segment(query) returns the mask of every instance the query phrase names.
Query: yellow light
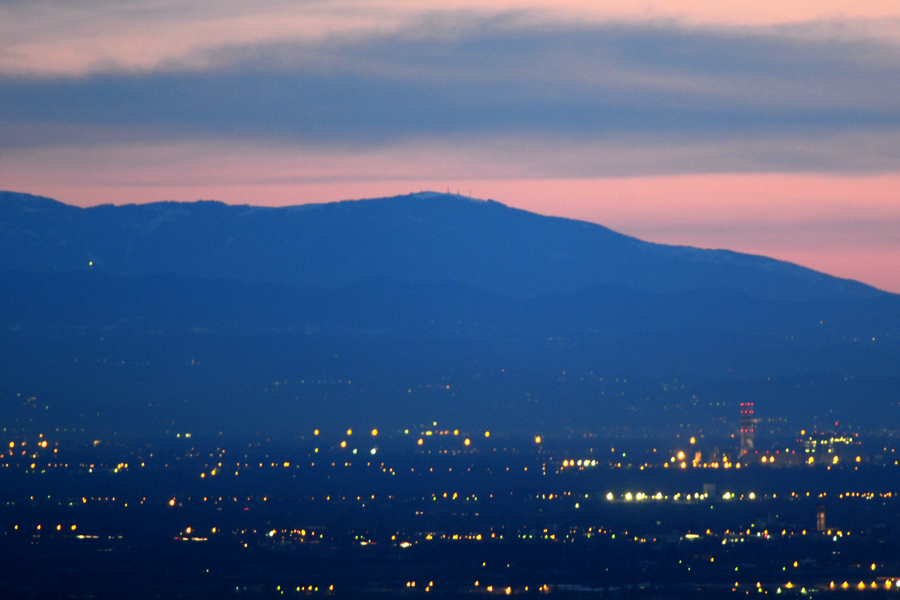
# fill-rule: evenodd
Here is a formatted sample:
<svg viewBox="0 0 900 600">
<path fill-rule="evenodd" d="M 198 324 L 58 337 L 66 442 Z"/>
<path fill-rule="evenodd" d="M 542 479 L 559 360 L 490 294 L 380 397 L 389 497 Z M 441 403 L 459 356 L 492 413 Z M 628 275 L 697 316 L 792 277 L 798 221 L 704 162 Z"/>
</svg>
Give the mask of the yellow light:
<svg viewBox="0 0 900 600">
<path fill-rule="evenodd" d="M 682 460 L 685 458 L 685 454 L 683 451 L 679 451 L 677 454 L 677 458 L 678 460 Z"/>
<path fill-rule="evenodd" d="M 610 493 L 607 493 L 606 498 L 608 501 L 612 501 L 614 498 L 614 496 L 612 492 L 608 492 Z"/>
<path fill-rule="evenodd" d="M 349 429 L 346 432 L 346 433 L 348 436 L 352 435 L 352 429 L 347 428 Z"/>
<path fill-rule="evenodd" d="M 861 462 L 861 457 L 859 456 L 857 456 L 855 460 L 856 460 L 857 463 Z"/>
<path fill-rule="evenodd" d="M 346 448 L 347 446 L 347 442 L 345 441 L 341 441 L 340 446 L 342 448 Z"/>
<path fill-rule="evenodd" d="M 680 463 L 680 468 L 685 469 L 687 465 L 686 466 L 686 461 L 685 463 L 684 461 Z"/>
<path fill-rule="evenodd" d="M 314 433 L 315 436 L 318 436 L 320 432 L 319 429 L 315 429 L 313 433 Z"/>
<path fill-rule="evenodd" d="M 171 500 L 170 498 L 169 504 L 170 506 L 174 506 L 177 499 L 173 498 Z"/>
<path fill-rule="evenodd" d="M 286 468 L 288 468 L 290 465 L 290 463 L 286 461 L 286 462 L 283 463 L 283 467 Z"/>
<path fill-rule="evenodd" d="M 378 435 L 378 431 L 377 428 L 373 428 L 371 432 L 372 437 L 373 436 L 377 436 Z"/>
<path fill-rule="evenodd" d="M 417 442 L 418 445 L 423 445 L 424 441 L 422 438 L 419 438 Z"/>
<path fill-rule="evenodd" d="M 691 437 L 689 441 L 690 444 L 695 444 L 696 442 L 696 441 L 695 437 Z"/>
<path fill-rule="evenodd" d="M 467 438 L 464 440 L 464 444 L 465 446 L 469 446 L 471 442 L 469 438 Z"/>
<path fill-rule="evenodd" d="M 542 441 L 542 439 L 540 435 L 539 435 L 534 438 L 535 443 L 540 444 Z"/>
<path fill-rule="evenodd" d="M 485 434 L 484 434 L 486 438 L 490 437 L 490 431 L 485 431 Z"/>
</svg>

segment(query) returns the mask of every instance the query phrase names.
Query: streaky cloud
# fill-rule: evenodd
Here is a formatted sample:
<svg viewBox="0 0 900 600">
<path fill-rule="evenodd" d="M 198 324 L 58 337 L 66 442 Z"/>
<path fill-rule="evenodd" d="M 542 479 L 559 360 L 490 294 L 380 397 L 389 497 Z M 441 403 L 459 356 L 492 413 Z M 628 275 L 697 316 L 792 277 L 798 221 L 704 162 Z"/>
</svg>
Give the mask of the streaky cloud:
<svg viewBox="0 0 900 600">
<path fill-rule="evenodd" d="M 499 161 L 533 163 L 532 155 L 544 156 L 534 171 L 549 176 L 589 176 L 652 173 L 795 170 L 878 172 L 900 169 L 900 65 L 893 45 L 871 41 L 822 38 L 807 34 L 812 26 L 745 30 L 637 24 L 537 24 L 515 13 L 483 17 L 466 12 L 448 23 L 433 15 L 399 32 L 331 38 L 313 43 L 287 42 L 219 49 L 165 71 L 48 78 L 7 76 L 0 81 L 0 152 L 63 145 L 99 146 L 108 143 L 184 143 L 275 144 L 288 147 L 351 152 L 368 149 L 452 144 L 500 151 Z"/>
</svg>

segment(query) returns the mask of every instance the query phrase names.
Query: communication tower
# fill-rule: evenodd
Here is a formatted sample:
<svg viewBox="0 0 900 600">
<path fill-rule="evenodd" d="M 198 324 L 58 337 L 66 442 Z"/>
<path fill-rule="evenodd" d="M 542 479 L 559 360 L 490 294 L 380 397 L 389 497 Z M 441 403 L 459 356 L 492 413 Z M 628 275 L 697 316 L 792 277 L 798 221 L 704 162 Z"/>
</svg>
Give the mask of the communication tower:
<svg viewBox="0 0 900 600">
<path fill-rule="evenodd" d="M 740 425 L 741 447 L 741 455 L 748 454 L 754 447 L 754 404 L 751 402 L 742 402 L 740 405 Z"/>
</svg>

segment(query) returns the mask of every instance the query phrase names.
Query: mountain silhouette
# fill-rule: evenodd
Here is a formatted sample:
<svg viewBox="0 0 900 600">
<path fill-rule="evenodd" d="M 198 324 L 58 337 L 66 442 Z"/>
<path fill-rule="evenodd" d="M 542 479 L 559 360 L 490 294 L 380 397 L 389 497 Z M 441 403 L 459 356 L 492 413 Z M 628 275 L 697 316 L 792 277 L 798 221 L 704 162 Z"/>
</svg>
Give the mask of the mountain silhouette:
<svg viewBox="0 0 900 600">
<path fill-rule="evenodd" d="M 575 291 L 600 285 L 616 285 L 644 291 L 668 293 L 699 289 L 730 289 L 754 296 L 789 299 L 878 294 L 874 289 L 852 281 L 835 278 L 785 262 L 722 250 L 705 250 L 648 243 L 590 223 L 535 214 L 493 202 L 431 192 L 388 198 L 275 208 L 228 205 L 216 202 L 165 203 L 77 208 L 48 199 L 6 192 L 0 195 L 0 269 L 36 271 L 94 271 L 132 276 L 168 273 L 184 276 L 270 283 L 298 287 L 334 287 L 377 278 L 405 282 L 456 283 L 516 297 Z"/>
<path fill-rule="evenodd" d="M 648 243 L 590 223 L 538 215 L 493 202 L 431 192 L 388 198 L 277 208 L 228 205 L 211 201 L 78 208 L 27 194 L 1 192 L 0 201 L 0 405 L 13 429 L 55 428 L 89 435 L 101 430 L 155 435 L 174 430 L 295 433 L 312 423 L 388 427 L 443 420 L 464 426 L 553 431 L 590 428 L 621 432 L 678 425 L 728 431 L 737 417 L 736 402 L 751 401 L 779 422 L 811 424 L 839 419 L 874 424 L 898 417 L 896 364 L 900 364 L 900 296 L 767 257 Z"/>
</svg>

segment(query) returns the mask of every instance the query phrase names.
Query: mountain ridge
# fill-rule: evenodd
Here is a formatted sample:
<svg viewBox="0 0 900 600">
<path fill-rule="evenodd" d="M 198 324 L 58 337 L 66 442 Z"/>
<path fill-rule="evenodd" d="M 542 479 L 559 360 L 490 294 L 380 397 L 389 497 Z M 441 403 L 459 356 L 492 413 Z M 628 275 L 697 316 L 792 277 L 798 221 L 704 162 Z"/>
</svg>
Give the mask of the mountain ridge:
<svg viewBox="0 0 900 600">
<path fill-rule="evenodd" d="M 379 277 L 404 281 L 453 281 L 514 296 L 571 291 L 609 282 L 650 291 L 728 287 L 756 295 L 798 299 L 826 295 L 886 293 L 859 282 L 833 277 L 792 263 L 730 251 L 657 244 L 622 234 L 598 224 L 540 215 L 491 201 L 430 192 L 383 198 L 285 207 L 262 207 L 209 201 L 111 205 L 80 208 L 35 196 L 0 191 L 0 270 L 81 270 L 92 268 L 123 275 L 164 273 L 286 284 L 298 287 L 339 287 L 352 282 Z M 760 277 L 774 278 L 763 285 Z"/>
<path fill-rule="evenodd" d="M 900 421 L 896 368 L 900 361 L 900 296 L 764 257 L 652 244 L 595 225 L 437 193 L 283 208 L 229 205 L 213 201 L 77 208 L 43 198 L 0 193 L 0 417 L 10 432 L 77 431 L 93 440 L 108 435 L 168 435 L 171 431 L 291 436 L 314 427 L 404 429 L 435 421 L 495 431 L 608 433 L 641 437 L 651 430 L 669 435 L 683 427 L 728 436 L 737 426 L 739 401 L 752 401 L 770 425 L 790 432 L 836 421 L 878 429 Z"/>
</svg>

